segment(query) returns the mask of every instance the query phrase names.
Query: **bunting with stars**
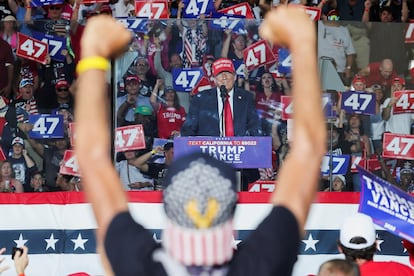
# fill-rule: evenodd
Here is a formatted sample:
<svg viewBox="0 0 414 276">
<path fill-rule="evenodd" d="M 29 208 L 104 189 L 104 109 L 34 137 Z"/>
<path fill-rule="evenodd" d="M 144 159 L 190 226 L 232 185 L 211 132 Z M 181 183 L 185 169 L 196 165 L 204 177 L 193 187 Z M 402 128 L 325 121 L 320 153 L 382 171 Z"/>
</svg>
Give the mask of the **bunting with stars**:
<svg viewBox="0 0 414 276">
<path fill-rule="evenodd" d="M 0 207 L 2 213 L 0 227 L 0 247 L 7 248 L 2 265 L 9 265 L 10 269 L 2 273 L 2 276 L 12 276 L 16 275 L 12 261 L 10 257 L 12 247 L 26 245 L 29 249 L 30 262 L 25 275 L 41 275 L 45 276 L 66 275 L 78 272 L 83 272 L 93 275 L 104 275 L 96 249 L 95 231 L 96 225 L 90 205 L 84 202 L 83 193 L 73 192 L 54 193 L 0 194 Z M 337 242 L 343 219 L 358 211 L 359 193 L 320 193 L 318 201 L 313 204 L 306 226 L 306 232 L 301 242 L 298 261 L 294 270 L 293 276 L 316 274 L 320 264 L 326 260 L 334 258 L 344 258 L 337 250 Z M 237 208 L 235 219 L 236 230 L 233 243 L 234 248 L 241 244 L 257 226 L 272 207 L 269 203 L 269 193 L 240 193 L 240 203 Z M 129 192 L 130 209 L 134 218 L 148 228 L 156 242 L 160 242 L 161 232 L 164 225 L 164 217 L 160 192 L 147 193 Z M 392 260 L 409 264 L 408 257 L 401 243 L 401 239 L 381 229 L 377 229 L 378 247 L 377 260 Z"/>
</svg>

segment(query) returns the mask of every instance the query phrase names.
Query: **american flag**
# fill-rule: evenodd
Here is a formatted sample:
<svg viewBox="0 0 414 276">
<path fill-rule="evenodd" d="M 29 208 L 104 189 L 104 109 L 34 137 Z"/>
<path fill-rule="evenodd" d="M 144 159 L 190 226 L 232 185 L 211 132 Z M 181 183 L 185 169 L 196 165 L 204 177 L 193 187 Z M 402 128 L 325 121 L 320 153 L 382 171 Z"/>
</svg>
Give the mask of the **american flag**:
<svg viewBox="0 0 414 276">
<path fill-rule="evenodd" d="M 96 252 L 96 243 L 94 235 L 96 225 L 90 205 L 85 202 L 82 192 L 58 192 L 50 193 L 0 194 L 1 213 L 0 232 L 0 248 L 4 246 L 7 250 L 2 265 L 9 265 L 10 269 L 3 273 L 2 276 L 16 276 L 13 263 L 10 257 L 12 247 L 25 245 L 29 247 L 29 264 L 25 275 L 40 276 L 68 275 L 77 272 L 85 272 L 91 275 L 104 275 L 103 270 Z M 313 204 L 306 226 L 306 232 L 301 243 L 298 261 L 295 267 L 293 275 L 301 276 L 311 274 L 316 274 L 320 264 L 325 260 L 344 257 L 337 251 L 336 245 L 339 235 L 339 229 L 345 217 L 357 212 L 359 197 L 359 193 L 347 193 L 319 193 L 318 200 Z M 240 193 L 240 203 L 237 208 L 234 224 L 236 230 L 233 245 L 236 246 L 246 238 L 270 210 L 272 206 L 268 204 L 270 193 Z M 130 209 L 134 218 L 147 227 L 155 240 L 159 241 L 161 237 L 161 231 L 164 227 L 165 221 L 160 192 L 129 192 Z M 390 234 L 382 229 L 377 229 L 378 251 L 375 260 L 392 260 L 409 264 L 408 257 L 399 238 Z"/>
</svg>

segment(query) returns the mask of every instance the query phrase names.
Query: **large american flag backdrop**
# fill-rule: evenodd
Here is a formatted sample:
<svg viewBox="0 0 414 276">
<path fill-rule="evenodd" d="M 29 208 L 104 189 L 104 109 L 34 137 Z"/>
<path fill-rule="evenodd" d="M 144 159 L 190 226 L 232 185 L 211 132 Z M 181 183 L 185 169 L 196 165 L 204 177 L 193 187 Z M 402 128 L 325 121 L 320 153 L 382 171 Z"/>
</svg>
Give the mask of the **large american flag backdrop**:
<svg viewBox="0 0 414 276">
<path fill-rule="evenodd" d="M 10 269 L 1 276 L 16 276 L 10 255 L 12 247 L 25 245 L 29 247 L 30 262 L 25 275 L 38 276 L 55 276 L 66 275 L 77 272 L 84 272 L 94 275 L 104 275 L 103 271 L 96 253 L 96 242 L 94 236 L 95 223 L 90 205 L 86 203 L 83 194 L 78 192 L 51 193 L 0 194 L 0 247 L 7 247 L 5 259 L 1 265 L 10 265 Z M 336 242 L 339 236 L 339 230 L 344 218 L 358 211 L 359 193 L 344 193 L 319 193 L 317 198 L 311 209 L 310 215 L 306 225 L 306 231 L 300 246 L 299 258 L 294 271 L 294 275 L 301 275 L 316 274 L 318 267 L 324 260 L 343 257 L 337 250 Z M 240 193 L 240 203 L 237 209 L 235 220 L 235 244 L 242 242 L 270 210 L 269 193 Z M 164 216 L 161 202 L 161 194 L 157 192 L 129 192 L 130 208 L 135 219 L 147 227 L 153 234 L 154 239 L 160 240 L 160 234 L 164 224 Z M 408 264 L 408 258 L 400 239 L 378 228 L 378 251 L 377 260 L 393 260 Z"/>
</svg>

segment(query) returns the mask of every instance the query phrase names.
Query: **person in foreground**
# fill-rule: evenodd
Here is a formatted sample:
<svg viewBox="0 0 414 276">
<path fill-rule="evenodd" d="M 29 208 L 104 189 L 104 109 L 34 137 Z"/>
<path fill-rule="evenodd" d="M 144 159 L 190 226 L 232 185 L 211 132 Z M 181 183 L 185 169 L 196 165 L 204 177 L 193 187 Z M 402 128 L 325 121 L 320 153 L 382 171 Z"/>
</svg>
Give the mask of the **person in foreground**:
<svg viewBox="0 0 414 276">
<path fill-rule="evenodd" d="M 133 220 L 128 210 L 127 198 L 110 157 L 111 141 L 109 131 L 108 107 L 105 78 L 109 64 L 108 60 L 121 52 L 130 40 L 130 33 L 108 16 L 96 16 L 88 21 L 81 43 L 82 53 L 77 69 L 79 75 L 75 118 L 77 125 L 77 137 L 75 149 L 85 188 L 86 196 L 91 203 L 98 226 L 96 233 L 98 248 L 107 275 L 201 275 L 291 275 L 293 266 L 296 260 L 302 232 L 312 202 L 317 190 L 321 161 L 325 151 L 326 132 L 321 103 L 321 90 L 317 70 L 315 28 L 303 10 L 292 7 L 281 7 L 268 13 L 260 29 L 261 37 L 289 48 L 293 57 L 293 99 L 295 107 L 292 148 L 280 172 L 277 189 L 270 199 L 274 208 L 237 251 L 233 252 L 232 243 L 232 221 L 237 200 L 235 172 L 232 168 L 208 156 L 199 154 L 182 157 L 172 163 L 166 176 L 166 187 L 163 193 L 166 222 L 161 245 L 156 243 L 149 232 Z M 97 140 L 90 139 L 91 135 L 102 137 Z"/>
<path fill-rule="evenodd" d="M 347 260 L 356 263 L 359 267 L 362 276 L 371 275 L 379 276 L 384 275 L 388 276 L 399 275 L 414 275 L 414 270 L 408 266 L 394 261 L 374 261 L 373 259 L 377 250 L 376 231 L 372 219 L 368 216 L 361 213 L 357 213 L 345 219 L 345 220 L 340 230 L 340 238 L 338 244 L 340 252 L 342 252 Z"/>
</svg>

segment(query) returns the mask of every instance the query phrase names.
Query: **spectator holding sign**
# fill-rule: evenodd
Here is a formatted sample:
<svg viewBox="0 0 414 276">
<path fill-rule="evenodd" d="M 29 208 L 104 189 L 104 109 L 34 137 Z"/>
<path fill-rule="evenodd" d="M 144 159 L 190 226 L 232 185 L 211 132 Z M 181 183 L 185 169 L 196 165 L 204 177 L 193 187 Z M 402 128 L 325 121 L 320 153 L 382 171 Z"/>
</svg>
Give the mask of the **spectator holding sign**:
<svg viewBox="0 0 414 276">
<path fill-rule="evenodd" d="M 177 93 L 173 87 L 164 87 L 162 96 L 158 96 L 163 80 L 158 79 L 154 87 L 150 100 L 154 110 L 155 110 L 157 123 L 158 135 L 159 138 L 168 139 L 172 139 L 175 137 L 180 135 L 180 131 L 183 124 L 186 118 L 186 114 L 185 109 L 181 105 Z"/>
<path fill-rule="evenodd" d="M 398 91 L 405 90 L 405 80 L 400 77 L 394 77 L 391 81 L 391 96 L 384 101 L 383 106 L 382 117 L 386 122 L 385 131 L 394 133 L 399 134 L 411 134 L 411 126 L 414 116 L 414 114 L 410 113 L 393 114 L 394 107 L 398 100 L 394 97 L 393 92 Z"/>
<path fill-rule="evenodd" d="M 177 16 L 177 26 L 182 37 L 183 41 L 183 48 L 182 52 L 183 62 L 185 68 L 192 67 L 197 67 L 202 65 L 203 57 L 207 51 L 207 47 L 208 31 L 207 24 L 204 19 L 204 15 L 200 15 L 200 19 L 190 19 L 182 20 L 182 13 L 184 6 L 182 0 L 179 5 Z"/>
<path fill-rule="evenodd" d="M 361 275 L 389 276 L 406 275 L 413 275 L 414 271 L 408 266 L 392 261 L 375 261 L 373 260 L 375 253 L 377 250 L 377 241 L 375 228 L 371 218 L 365 214 L 357 213 L 345 219 L 345 220 L 340 230 L 339 247 L 340 251 L 344 254 L 346 259 L 357 264 L 360 269 Z"/>
<path fill-rule="evenodd" d="M 154 190 L 154 180 L 150 177 L 148 175 L 144 175 L 137 167 L 132 164 L 137 157 L 140 152 L 131 150 L 120 153 L 124 158 L 116 163 L 116 168 L 119 174 L 121 182 L 123 186 L 125 191 L 132 190 L 147 191 Z"/>
<path fill-rule="evenodd" d="M 398 77 L 396 72 L 394 71 L 394 67 L 392 59 L 384 59 L 380 62 L 373 62 L 369 64 L 358 73 L 365 77 L 367 82 L 367 86 L 370 86 L 374 84 L 379 84 L 383 87 L 387 97 L 389 94 L 389 90 L 391 86 L 391 82 L 393 78 Z"/>
</svg>

